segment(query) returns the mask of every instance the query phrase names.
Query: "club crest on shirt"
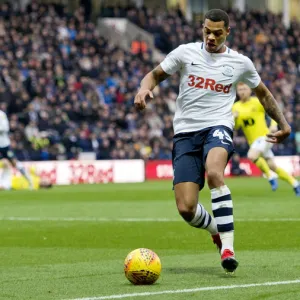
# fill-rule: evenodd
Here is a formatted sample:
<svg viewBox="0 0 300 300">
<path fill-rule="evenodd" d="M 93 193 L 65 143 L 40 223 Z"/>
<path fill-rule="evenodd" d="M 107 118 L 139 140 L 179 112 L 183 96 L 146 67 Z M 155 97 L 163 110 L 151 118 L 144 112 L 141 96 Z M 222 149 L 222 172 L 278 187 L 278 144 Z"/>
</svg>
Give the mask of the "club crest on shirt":
<svg viewBox="0 0 300 300">
<path fill-rule="evenodd" d="M 232 66 L 228 65 L 223 65 L 222 68 L 222 74 L 225 76 L 229 77 L 233 77 L 234 73 L 234 68 Z"/>
</svg>

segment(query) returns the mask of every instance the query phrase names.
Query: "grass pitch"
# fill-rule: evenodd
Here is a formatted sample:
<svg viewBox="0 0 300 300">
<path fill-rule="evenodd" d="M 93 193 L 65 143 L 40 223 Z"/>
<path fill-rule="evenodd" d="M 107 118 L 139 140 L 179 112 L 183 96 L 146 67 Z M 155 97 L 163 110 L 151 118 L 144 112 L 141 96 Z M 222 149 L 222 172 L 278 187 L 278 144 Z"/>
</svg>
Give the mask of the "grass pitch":
<svg viewBox="0 0 300 300">
<path fill-rule="evenodd" d="M 240 264 L 235 277 L 226 276 L 220 265 L 220 258 L 207 232 L 190 227 L 179 217 L 176 209 L 170 182 L 148 182 L 141 184 L 125 184 L 87 185 L 64 187 L 56 187 L 51 190 L 32 192 L 1 192 L 0 200 L 0 299 L 34 299 L 38 300 L 63 299 L 116 299 L 105 296 L 122 295 L 118 299 L 201 299 L 282 299 L 300 299 L 300 199 L 295 197 L 292 190 L 287 184 L 280 182 L 280 189 L 276 192 L 271 192 L 266 179 L 240 178 L 227 180 L 227 184 L 231 189 L 234 201 L 235 229 L 235 248 L 237 258 Z M 157 283 L 152 286 L 132 286 L 123 275 L 123 262 L 129 251 L 143 246 L 153 250 L 160 256 L 163 268 L 161 276 Z M 210 212 L 210 195 L 207 188 L 200 194 L 200 200 Z M 220 290 L 213 288 L 203 291 L 204 287 L 227 287 L 235 284 L 236 288 Z M 279 282 L 271 286 L 261 285 L 267 282 Z M 279 284 L 287 280 L 289 285 Z M 247 286 L 247 284 L 259 284 L 256 286 Z M 185 292 L 181 289 L 192 289 Z M 171 294 L 164 291 L 176 292 Z"/>
</svg>

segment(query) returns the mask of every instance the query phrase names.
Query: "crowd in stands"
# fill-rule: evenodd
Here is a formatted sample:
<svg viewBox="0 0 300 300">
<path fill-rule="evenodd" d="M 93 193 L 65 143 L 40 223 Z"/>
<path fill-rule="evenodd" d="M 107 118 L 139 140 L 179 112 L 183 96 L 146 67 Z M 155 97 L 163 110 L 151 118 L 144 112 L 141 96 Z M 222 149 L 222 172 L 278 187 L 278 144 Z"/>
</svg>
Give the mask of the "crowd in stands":
<svg viewBox="0 0 300 300">
<path fill-rule="evenodd" d="M 97 159 L 123 159 L 127 158 L 160 159 L 171 159 L 173 129 L 172 122 L 178 90 L 179 75 L 173 76 L 164 82 L 154 91 L 155 97 L 144 113 L 137 112 L 133 106 L 133 100 L 140 81 L 157 63 L 152 60 L 151 48 L 138 54 L 126 52 L 99 35 L 94 24 L 87 19 L 83 8 L 78 8 L 72 15 L 61 5 L 42 5 L 32 1 L 25 11 L 16 11 L 7 4 L 0 4 L 0 109 L 7 112 L 10 121 L 11 137 L 11 146 L 20 160 L 76 159 L 80 152 L 95 152 Z M 244 15 L 237 12 L 231 12 L 232 34 L 228 42 L 229 47 L 240 50 L 252 58 L 266 85 L 271 89 L 283 110 L 293 129 L 293 133 L 284 145 L 276 145 L 275 150 L 277 154 L 296 154 L 295 140 L 300 148 L 300 82 L 299 78 L 300 52 L 300 24 L 294 21 L 286 31 L 279 16 L 254 12 Z M 164 52 L 168 52 L 180 44 L 201 39 L 201 24 L 188 24 L 179 10 L 158 13 L 149 9 L 138 10 L 132 7 L 126 9 L 103 7 L 101 17 L 127 17 L 132 21 L 155 35 L 156 45 Z M 235 139 L 238 152 L 245 156 L 247 146 L 244 137 L 237 135 Z"/>
<path fill-rule="evenodd" d="M 300 23 L 295 20 L 291 22 L 290 28 L 286 29 L 283 24 L 282 19 L 282 15 L 276 15 L 269 12 L 250 11 L 243 13 L 236 11 L 229 11 L 231 32 L 227 40 L 228 47 L 250 57 L 253 61 L 264 82 L 272 92 L 279 103 L 293 129 L 293 133 L 287 142 L 283 145 L 277 145 L 273 148 L 277 154 L 281 155 L 294 153 L 295 151 L 300 152 L 300 81 L 299 77 L 300 69 Z M 150 9 L 145 7 L 139 8 L 132 6 L 126 7 L 118 6 L 120 7 L 103 6 L 100 17 L 125 17 L 136 24 L 154 35 L 155 44 L 162 52 L 167 53 L 174 49 L 181 44 L 197 41 L 202 41 L 202 22 L 188 23 L 179 9 L 168 10 Z M 235 140 L 238 150 L 244 157 L 248 148 L 243 137 L 238 136 Z M 295 147 L 295 139 L 297 143 L 297 151 Z"/>
</svg>

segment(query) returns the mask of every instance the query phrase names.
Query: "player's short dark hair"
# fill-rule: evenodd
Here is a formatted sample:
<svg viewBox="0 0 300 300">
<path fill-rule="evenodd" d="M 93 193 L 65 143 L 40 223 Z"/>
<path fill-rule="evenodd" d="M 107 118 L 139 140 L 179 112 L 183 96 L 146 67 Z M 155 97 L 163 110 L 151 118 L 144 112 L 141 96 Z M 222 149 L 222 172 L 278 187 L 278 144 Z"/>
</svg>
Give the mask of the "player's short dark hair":
<svg viewBox="0 0 300 300">
<path fill-rule="evenodd" d="M 229 18 L 228 14 L 224 11 L 220 9 L 211 9 L 205 14 L 205 18 L 203 19 L 208 19 L 214 22 L 217 22 L 224 21 L 224 24 L 225 28 L 228 28 L 229 24 Z"/>
</svg>

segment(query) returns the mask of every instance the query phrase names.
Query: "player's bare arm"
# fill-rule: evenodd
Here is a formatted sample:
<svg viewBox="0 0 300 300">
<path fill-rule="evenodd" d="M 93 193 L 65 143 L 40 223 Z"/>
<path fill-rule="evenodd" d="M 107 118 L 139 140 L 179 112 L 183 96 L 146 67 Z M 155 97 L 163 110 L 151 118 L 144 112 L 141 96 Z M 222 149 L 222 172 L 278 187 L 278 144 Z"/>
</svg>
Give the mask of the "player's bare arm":
<svg viewBox="0 0 300 300">
<path fill-rule="evenodd" d="M 279 143 L 283 141 L 284 139 L 288 137 L 291 132 L 291 128 L 287 122 L 276 101 L 272 94 L 264 84 L 263 82 L 259 82 L 261 83 L 254 89 L 253 90 L 269 116 L 276 121 L 280 128 L 281 129 L 273 133 L 269 133 L 267 136 L 267 141 L 273 143 Z"/>
<path fill-rule="evenodd" d="M 159 64 L 158 66 L 146 75 L 141 82 L 141 85 L 139 90 L 136 96 L 135 97 L 134 103 L 136 108 L 140 110 L 142 110 L 146 108 L 146 98 L 148 97 L 153 98 L 153 94 L 152 91 L 159 83 L 163 81 L 168 77 L 171 76 L 165 72 L 164 71 Z"/>
</svg>

